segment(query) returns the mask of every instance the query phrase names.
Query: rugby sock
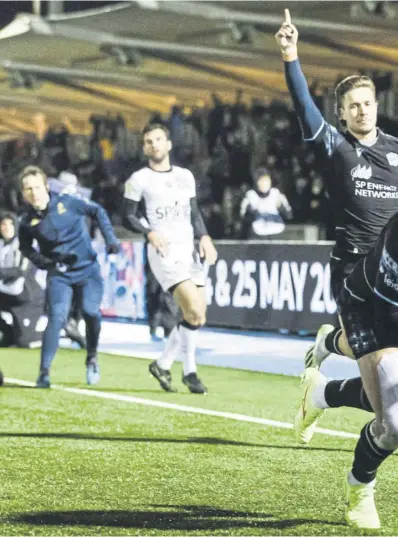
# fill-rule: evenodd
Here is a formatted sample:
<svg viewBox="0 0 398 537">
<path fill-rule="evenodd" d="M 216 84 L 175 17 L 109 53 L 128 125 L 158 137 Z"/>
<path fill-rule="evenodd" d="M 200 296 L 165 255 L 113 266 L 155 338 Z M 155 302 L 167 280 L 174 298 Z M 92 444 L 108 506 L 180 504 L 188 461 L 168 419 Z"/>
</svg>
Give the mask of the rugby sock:
<svg viewBox="0 0 398 537">
<path fill-rule="evenodd" d="M 317 385 L 314 390 L 312 396 L 312 401 L 314 405 L 318 408 L 325 409 L 329 407 L 325 399 L 325 387 L 327 383 L 327 379 L 326 378 L 322 378 Z"/>
<path fill-rule="evenodd" d="M 101 318 L 100 314 L 98 315 L 88 316 L 83 314 L 86 325 L 87 354 L 87 362 L 93 362 L 92 358 L 96 358 L 99 339 L 101 328 Z"/>
<path fill-rule="evenodd" d="M 49 372 L 52 362 L 54 358 L 59 345 L 60 333 L 62 327 L 64 323 L 63 319 L 58 318 L 50 315 L 48 318 L 48 323 L 43 335 L 41 351 L 41 357 L 40 370 Z"/>
<path fill-rule="evenodd" d="M 165 370 L 170 370 L 173 363 L 176 357 L 179 348 L 180 340 L 179 327 L 175 326 L 171 332 L 167 341 L 164 348 L 162 355 L 156 360 L 159 367 Z"/>
<path fill-rule="evenodd" d="M 338 342 L 339 338 L 342 333 L 342 329 L 339 327 L 335 327 L 333 331 L 328 334 L 325 339 L 325 344 L 324 342 L 325 347 L 330 353 L 334 353 L 340 355 L 344 355 L 340 350 L 338 346 Z"/>
<path fill-rule="evenodd" d="M 183 372 L 184 376 L 196 372 L 196 367 L 195 354 L 197 339 L 198 330 L 199 326 L 195 326 L 190 324 L 184 320 L 179 325 L 179 329 L 180 341 L 179 350 L 183 364 Z"/>
<path fill-rule="evenodd" d="M 351 473 L 356 480 L 361 483 L 370 483 L 375 479 L 377 470 L 384 460 L 393 453 L 393 451 L 385 450 L 377 446 L 371 431 L 371 426 L 374 420 L 373 420 L 364 426 L 360 434 L 360 437 L 355 449 L 354 461 Z"/>
<path fill-rule="evenodd" d="M 360 377 L 354 378 L 342 380 L 332 380 L 327 383 L 325 389 L 325 399 L 328 406 L 333 408 L 346 407 L 358 408 L 369 412 L 373 412 L 372 408 L 363 386 L 362 380 Z"/>
</svg>

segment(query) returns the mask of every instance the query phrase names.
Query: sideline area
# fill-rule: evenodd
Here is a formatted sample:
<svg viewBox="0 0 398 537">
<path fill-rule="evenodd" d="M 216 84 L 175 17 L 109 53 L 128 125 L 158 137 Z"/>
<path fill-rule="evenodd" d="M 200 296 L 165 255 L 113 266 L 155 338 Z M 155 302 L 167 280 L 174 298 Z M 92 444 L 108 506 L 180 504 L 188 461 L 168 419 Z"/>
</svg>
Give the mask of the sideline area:
<svg viewBox="0 0 398 537">
<path fill-rule="evenodd" d="M 264 332 L 247 332 L 236 330 L 206 328 L 200 331 L 197 355 L 197 364 L 212 365 L 295 376 L 302 374 L 304 355 L 314 339 Z M 148 325 L 126 322 L 112 322 L 104 319 L 100 341 L 100 352 L 145 358 L 152 360 L 159 356 L 164 346 L 164 342 L 153 342 L 150 337 Z M 359 376 L 358 367 L 354 361 L 334 354 L 326 360 L 322 367 L 322 373 L 331 378 L 342 378 Z"/>
</svg>

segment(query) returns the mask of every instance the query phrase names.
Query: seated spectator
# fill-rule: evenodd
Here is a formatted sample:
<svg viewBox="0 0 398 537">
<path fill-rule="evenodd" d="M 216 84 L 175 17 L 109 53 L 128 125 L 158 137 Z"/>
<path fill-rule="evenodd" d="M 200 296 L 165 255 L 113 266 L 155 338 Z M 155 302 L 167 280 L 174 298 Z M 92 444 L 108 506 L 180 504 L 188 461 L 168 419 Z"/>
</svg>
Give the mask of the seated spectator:
<svg viewBox="0 0 398 537">
<path fill-rule="evenodd" d="M 285 195 L 280 192 L 278 188 L 272 187 L 272 180 L 269 171 L 265 168 L 257 168 L 254 173 L 255 187 L 247 191 L 241 203 L 240 211 L 240 215 L 243 221 L 242 230 L 242 236 L 247 239 L 266 238 L 281 233 L 285 228 L 285 220 L 292 219 L 292 211 Z"/>
<path fill-rule="evenodd" d="M 29 347 L 36 343 L 41 341 L 42 334 L 39 321 L 43 313 L 45 292 L 36 279 L 36 269 L 27 259 L 23 257 L 19 249 L 17 217 L 11 212 L 0 215 L 0 308 L 2 315 L 0 319 L 0 330 L 2 334 L 0 345 L 4 347 L 14 345 L 21 347 Z M 11 317 L 12 323 L 7 323 L 4 317 Z M 45 328 L 45 322 L 41 329 Z"/>
</svg>

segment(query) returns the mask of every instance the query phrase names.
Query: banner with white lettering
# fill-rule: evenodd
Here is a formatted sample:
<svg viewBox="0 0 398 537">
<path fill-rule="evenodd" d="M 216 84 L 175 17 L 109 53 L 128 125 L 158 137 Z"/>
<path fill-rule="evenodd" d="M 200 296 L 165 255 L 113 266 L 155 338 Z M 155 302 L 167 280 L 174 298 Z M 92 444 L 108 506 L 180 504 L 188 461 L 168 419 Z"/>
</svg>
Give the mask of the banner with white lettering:
<svg viewBox="0 0 398 537">
<path fill-rule="evenodd" d="M 336 322 L 336 305 L 331 295 L 329 257 L 332 244 L 290 244 L 242 242 L 218 242 L 217 247 L 219 256 L 216 264 L 209 269 L 207 281 L 207 301 L 208 305 L 207 322 L 210 326 L 238 327 L 244 329 L 284 330 L 296 333 L 304 332 L 315 333 L 321 324 Z"/>
</svg>

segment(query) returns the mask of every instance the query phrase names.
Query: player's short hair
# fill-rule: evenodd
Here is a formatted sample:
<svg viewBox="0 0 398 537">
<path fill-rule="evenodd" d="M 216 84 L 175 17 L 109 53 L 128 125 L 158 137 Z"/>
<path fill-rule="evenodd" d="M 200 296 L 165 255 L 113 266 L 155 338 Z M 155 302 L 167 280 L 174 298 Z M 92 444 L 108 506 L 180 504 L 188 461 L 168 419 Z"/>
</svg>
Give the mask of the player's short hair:
<svg viewBox="0 0 398 537">
<path fill-rule="evenodd" d="M 271 174 L 269 170 L 265 167 L 259 167 L 255 169 L 252 174 L 254 182 L 256 182 L 261 178 L 265 176 L 267 176 L 271 178 Z"/>
<path fill-rule="evenodd" d="M 142 131 L 141 136 L 143 142 L 146 134 L 153 131 L 153 130 L 160 129 L 165 133 L 168 140 L 170 140 L 170 132 L 168 128 L 164 123 L 160 122 L 151 122 L 146 125 Z"/>
<path fill-rule="evenodd" d="M 31 165 L 29 165 L 24 168 L 20 173 L 18 177 L 18 183 L 21 191 L 24 187 L 23 183 L 24 179 L 29 176 L 32 175 L 41 177 L 45 186 L 48 186 L 48 181 L 47 176 L 42 169 L 37 166 Z"/>
<path fill-rule="evenodd" d="M 371 78 L 361 75 L 352 75 L 345 78 L 338 83 L 334 91 L 335 98 L 337 111 L 341 107 L 343 99 L 346 93 L 351 90 L 364 87 L 365 88 L 370 88 L 376 97 L 376 90 L 375 85 Z"/>
</svg>

